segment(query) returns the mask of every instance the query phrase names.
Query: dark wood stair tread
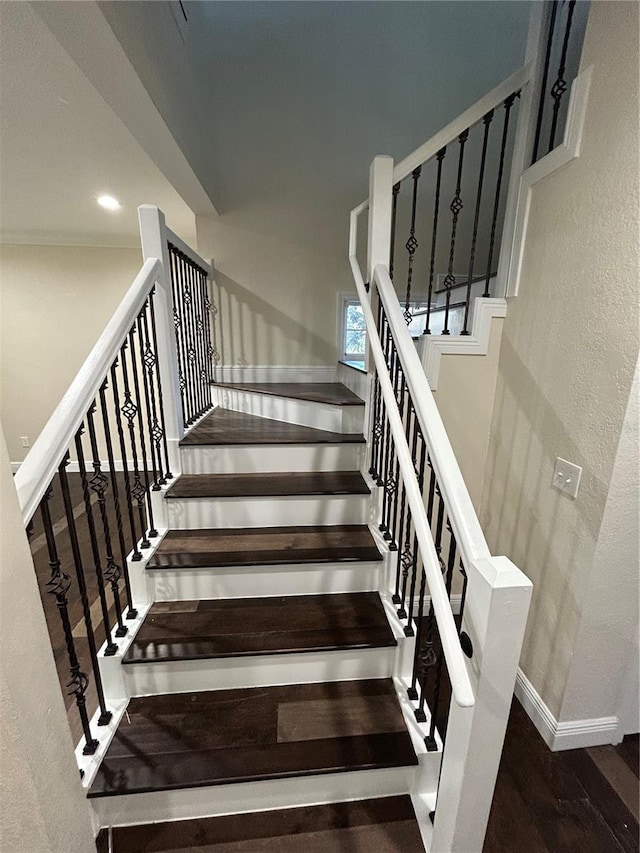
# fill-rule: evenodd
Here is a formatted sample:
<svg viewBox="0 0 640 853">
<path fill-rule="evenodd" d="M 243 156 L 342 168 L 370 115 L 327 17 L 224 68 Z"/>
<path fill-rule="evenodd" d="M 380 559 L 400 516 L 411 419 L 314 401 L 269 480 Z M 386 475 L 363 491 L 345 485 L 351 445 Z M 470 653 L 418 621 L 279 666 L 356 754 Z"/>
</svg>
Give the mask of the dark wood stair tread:
<svg viewBox="0 0 640 853">
<path fill-rule="evenodd" d="M 304 564 L 308 563 L 381 561 L 382 557 L 367 525 L 334 525 L 330 526 L 295 526 L 256 528 L 180 530 L 169 531 L 161 542 L 146 568 L 152 570 L 171 568 L 213 568 L 227 566 L 263 566 L 283 564 Z"/>
<path fill-rule="evenodd" d="M 342 383 L 277 383 L 215 383 L 215 387 L 233 389 L 312 402 L 323 403 L 339 406 L 345 406 L 364 405 L 364 401 Z"/>
<path fill-rule="evenodd" d="M 97 841 L 98 853 L 171 853 L 175 851 L 196 853 L 200 850 L 207 853 L 273 853 L 277 850 L 283 853 L 334 853 L 338 851 L 370 850 L 374 853 L 425 853 L 410 796 L 397 796 L 215 817 L 173 821 L 136 826 L 114 827 L 112 831 L 112 850 L 108 851 L 108 835 L 106 830 L 101 831 Z"/>
<path fill-rule="evenodd" d="M 152 605 L 123 659 L 124 665 L 238 656 L 396 646 L 396 641 L 387 621 L 382 603 L 377 592 L 339 594 L 159 602 Z"/>
<path fill-rule="evenodd" d="M 391 679 L 362 680 L 148 696 L 131 699 L 90 789 L 88 797 L 161 790 L 389 767 L 412 766 L 418 763 Z"/>
<path fill-rule="evenodd" d="M 304 472 L 217 474 L 182 474 L 166 493 L 167 499 L 199 498 L 254 497 L 266 497 L 336 495 L 366 495 L 371 493 L 360 471 L 330 471 L 328 472 Z"/>
<path fill-rule="evenodd" d="M 356 434 L 333 432 L 270 419 L 217 407 L 193 428 L 180 442 L 181 446 L 206 445 L 254 445 L 277 444 L 323 444 L 364 443 L 364 436 Z"/>
</svg>

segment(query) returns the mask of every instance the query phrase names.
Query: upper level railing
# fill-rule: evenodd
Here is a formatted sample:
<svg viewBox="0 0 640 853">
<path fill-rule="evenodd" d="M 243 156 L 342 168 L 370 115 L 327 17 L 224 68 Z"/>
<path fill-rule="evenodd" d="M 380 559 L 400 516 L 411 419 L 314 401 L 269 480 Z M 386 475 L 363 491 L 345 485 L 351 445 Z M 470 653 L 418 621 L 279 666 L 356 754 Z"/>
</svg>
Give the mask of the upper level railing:
<svg viewBox="0 0 640 853">
<path fill-rule="evenodd" d="M 60 674 L 64 685 L 74 695 L 82 731 L 84 755 L 92 755 L 99 746 L 100 729 L 110 722 L 114 710 L 107 705 L 98 658 L 117 654 L 119 640 L 127 635 L 140 606 L 130 580 L 129 566 L 143 559 L 164 526 L 162 505 L 153 497 L 180 472 L 177 445 L 187 425 L 212 406 L 208 388 L 213 350 L 209 317 L 212 307 L 208 289 L 208 264 L 166 228 L 161 212 L 147 205 L 139 209 L 144 260 L 142 268 L 16 474 L 15 483 L 39 578 L 49 571 L 45 588 L 55 602 L 54 609 L 44 599 L 45 613 L 57 635 L 61 627 L 69 675 Z M 92 723 L 92 701 L 97 702 L 97 715 Z M 78 641 L 77 623 L 87 641 Z M 92 608 L 93 599 L 99 600 L 99 612 Z"/>
</svg>

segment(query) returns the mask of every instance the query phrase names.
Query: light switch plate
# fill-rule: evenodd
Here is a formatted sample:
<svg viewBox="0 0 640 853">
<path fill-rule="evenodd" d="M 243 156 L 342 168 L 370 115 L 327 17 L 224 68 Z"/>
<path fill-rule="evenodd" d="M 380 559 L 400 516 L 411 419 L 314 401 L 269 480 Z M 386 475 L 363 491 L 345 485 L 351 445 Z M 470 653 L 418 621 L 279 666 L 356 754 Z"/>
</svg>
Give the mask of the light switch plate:
<svg viewBox="0 0 640 853">
<path fill-rule="evenodd" d="M 577 497 L 578 490 L 582 472 L 582 468 L 559 457 L 556 460 L 552 484 L 554 487 L 574 498 Z"/>
</svg>

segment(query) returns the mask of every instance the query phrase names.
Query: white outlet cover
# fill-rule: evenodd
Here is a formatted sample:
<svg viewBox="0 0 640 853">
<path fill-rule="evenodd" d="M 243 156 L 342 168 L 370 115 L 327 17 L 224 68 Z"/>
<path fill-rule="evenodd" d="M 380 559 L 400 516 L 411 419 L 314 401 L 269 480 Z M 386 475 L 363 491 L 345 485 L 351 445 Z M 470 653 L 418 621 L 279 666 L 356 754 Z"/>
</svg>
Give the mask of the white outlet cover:
<svg viewBox="0 0 640 853">
<path fill-rule="evenodd" d="M 568 461 L 557 457 L 552 482 L 552 486 L 576 499 L 578 490 L 582 472 L 582 468 Z"/>
</svg>

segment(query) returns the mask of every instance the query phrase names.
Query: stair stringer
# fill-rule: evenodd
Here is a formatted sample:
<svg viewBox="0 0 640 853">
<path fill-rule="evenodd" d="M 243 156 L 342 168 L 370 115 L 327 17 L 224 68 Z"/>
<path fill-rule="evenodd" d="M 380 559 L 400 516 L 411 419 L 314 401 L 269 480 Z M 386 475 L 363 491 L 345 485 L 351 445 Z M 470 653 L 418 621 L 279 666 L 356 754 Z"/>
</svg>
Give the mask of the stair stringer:
<svg viewBox="0 0 640 853">
<path fill-rule="evenodd" d="M 492 319 L 497 318 L 505 318 L 507 311 L 507 299 L 502 299 L 478 297 L 475 301 L 473 326 L 471 334 L 466 336 L 424 335 L 415 342 L 430 387 L 433 392 L 437 390 L 440 376 L 441 360 L 443 355 L 461 355 L 486 356 L 488 352 L 492 333 Z"/>
</svg>

